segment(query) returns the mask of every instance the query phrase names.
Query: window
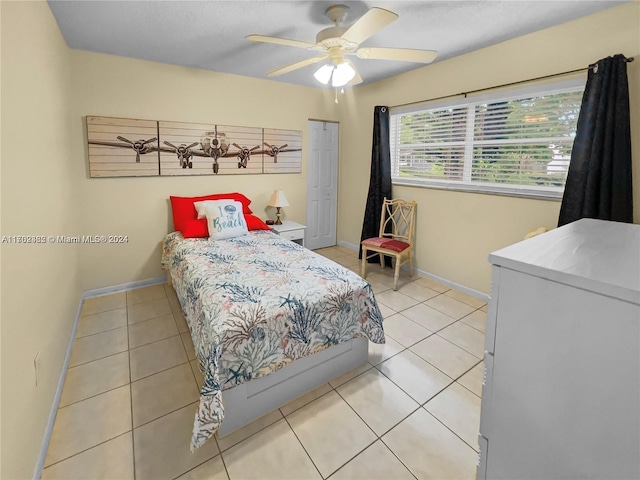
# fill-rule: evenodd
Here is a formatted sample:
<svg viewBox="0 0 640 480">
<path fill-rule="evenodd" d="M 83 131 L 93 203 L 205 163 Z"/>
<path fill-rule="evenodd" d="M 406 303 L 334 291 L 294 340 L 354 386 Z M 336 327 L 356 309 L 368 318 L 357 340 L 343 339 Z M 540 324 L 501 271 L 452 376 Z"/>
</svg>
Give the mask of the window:
<svg viewBox="0 0 640 480">
<path fill-rule="evenodd" d="M 393 183 L 527 196 L 561 198 L 569 163 L 585 81 L 580 79 L 503 92 L 391 110 L 390 140 Z"/>
</svg>

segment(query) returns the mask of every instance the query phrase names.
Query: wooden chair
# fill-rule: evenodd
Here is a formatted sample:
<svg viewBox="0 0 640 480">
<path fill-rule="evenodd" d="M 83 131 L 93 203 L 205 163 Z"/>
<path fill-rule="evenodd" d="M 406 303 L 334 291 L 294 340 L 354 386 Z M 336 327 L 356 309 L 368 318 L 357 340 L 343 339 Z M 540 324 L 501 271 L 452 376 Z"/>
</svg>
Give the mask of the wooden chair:
<svg viewBox="0 0 640 480">
<path fill-rule="evenodd" d="M 397 290 L 400 267 L 405 263 L 409 262 L 409 276 L 413 275 L 412 256 L 412 248 L 416 202 L 409 202 L 399 199 L 388 200 L 385 196 L 383 203 L 380 226 L 379 236 L 361 241 L 362 253 L 361 276 L 366 278 L 367 259 L 379 254 L 381 267 L 385 268 L 384 255 L 393 257 L 395 270 L 394 277 L 394 290 Z M 375 252 L 368 256 L 368 251 Z"/>
</svg>

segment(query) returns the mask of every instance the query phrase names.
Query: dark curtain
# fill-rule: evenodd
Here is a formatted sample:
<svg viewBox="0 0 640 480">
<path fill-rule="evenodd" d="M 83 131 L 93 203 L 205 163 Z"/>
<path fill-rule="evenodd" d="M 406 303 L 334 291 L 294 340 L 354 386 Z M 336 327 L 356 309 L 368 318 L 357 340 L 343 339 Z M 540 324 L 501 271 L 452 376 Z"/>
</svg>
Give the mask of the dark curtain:
<svg viewBox="0 0 640 480">
<path fill-rule="evenodd" d="M 591 218 L 631 223 L 633 219 L 629 96 L 627 74 L 627 60 L 622 54 L 600 60 L 590 68 L 581 107 L 559 219 L 558 227 L 582 218 Z"/>
<path fill-rule="evenodd" d="M 373 138 L 370 182 L 361 237 L 361 241 L 368 238 L 377 237 L 379 234 L 383 197 L 392 198 L 391 169 L 389 137 L 389 109 L 384 106 L 376 106 L 374 110 L 374 119 Z M 369 263 L 378 263 L 380 258 L 376 257 L 369 259 Z M 391 266 L 391 258 L 385 258 L 387 264 Z M 362 258 L 362 247 L 360 247 L 359 258 Z"/>
</svg>

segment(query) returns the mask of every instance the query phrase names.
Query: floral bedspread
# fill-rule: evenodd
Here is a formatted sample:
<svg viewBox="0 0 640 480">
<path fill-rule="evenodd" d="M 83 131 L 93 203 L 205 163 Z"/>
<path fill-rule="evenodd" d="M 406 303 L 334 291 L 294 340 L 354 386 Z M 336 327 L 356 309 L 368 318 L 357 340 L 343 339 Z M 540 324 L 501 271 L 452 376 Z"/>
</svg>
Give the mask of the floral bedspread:
<svg viewBox="0 0 640 480">
<path fill-rule="evenodd" d="M 356 337 L 365 337 L 375 343 L 384 343 L 383 319 L 369 284 L 353 272 L 269 231 L 252 231 L 246 235 L 226 240 L 184 239 L 179 232 L 170 233 L 163 242 L 162 267 L 170 272 L 174 287 L 189 324 L 194 345 L 205 380 L 201 392 L 199 408 L 195 418 L 191 447 L 198 448 L 217 430 L 224 417 L 221 391 L 277 370 L 296 360 Z"/>
</svg>

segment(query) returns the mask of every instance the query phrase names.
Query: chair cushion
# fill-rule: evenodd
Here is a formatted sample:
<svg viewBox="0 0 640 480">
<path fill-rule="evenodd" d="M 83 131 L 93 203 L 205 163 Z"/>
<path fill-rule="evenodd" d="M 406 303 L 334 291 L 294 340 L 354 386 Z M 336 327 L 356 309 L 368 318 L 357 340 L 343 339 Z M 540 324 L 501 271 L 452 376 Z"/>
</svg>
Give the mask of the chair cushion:
<svg viewBox="0 0 640 480">
<path fill-rule="evenodd" d="M 397 252 L 401 252 L 405 250 L 410 247 L 410 244 L 401 241 L 388 238 L 380 237 L 374 237 L 362 241 L 363 245 L 381 248 Z"/>
</svg>

